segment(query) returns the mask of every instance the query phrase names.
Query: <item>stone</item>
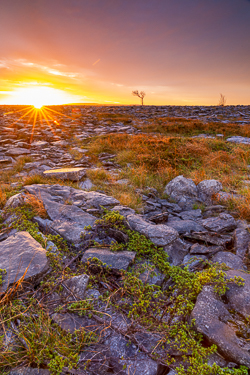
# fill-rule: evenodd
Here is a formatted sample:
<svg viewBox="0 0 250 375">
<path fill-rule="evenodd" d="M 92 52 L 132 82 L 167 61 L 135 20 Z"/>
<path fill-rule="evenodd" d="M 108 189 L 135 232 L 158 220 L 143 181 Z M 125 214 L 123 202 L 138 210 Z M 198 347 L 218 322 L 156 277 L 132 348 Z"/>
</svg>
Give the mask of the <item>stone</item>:
<svg viewBox="0 0 250 375">
<path fill-rule="evenodd" d="M 202 232 L 198 233 L 197 232 L 193 232 L 189 234 L 184 234 L 184 236 L 183 237 L 189 240 L 195 240 L 202 241 L 206 244 L 216 245 L 218 246 L 222 246 L 226 247 L 228 245 L 232 242 L 232 237 L 229 235 L 225 235 L 217 233 Z"/>
<path fill-rule="evenodd" d="M 222 191 L 222 185 L 219 181 L 212 179 L 210 180 L 204 180 L 200 182 L 197 186 L 198 192 L 198 194 L 201 200 L 202 200 L 207 204 L 211 204 L 212 202 L 212 198 L 213 196 L 221 191 Z"/>
<path fill-rule="evenodd" d="M 9 164 L 9 163 L 13 164 L 14 163 L 14 159 L 12 157 L 4 156 L 0 156 L 0 165 Z"/>
<path fill-rule="evenodd" d="M 224 249 L 222 248 L 224 247 L 214 246 L 205 246 L 198 243 L 193 244 L 190 249 L 190 254 L 203 254 L 205 255 L 210 254 L 214 254 Z"/>
<path fill-rule="evenodd" d="M 132 209 L 126 206 L 119 205 L 114 207 L 110 210 L 112 211 L 116 211 L 120 213 L 120 215 L 124 216 L 126 218 L 127 216 L 133 214 L 131 215 L 135 214 L 135 210 Z"/>
<path fill-rule="evenodd" d="M 172 199 L 177 199 L 182 196 L 193 197 L 197 197 L 198 192 L 195 183 L 190 179 L 185 178 L 184 176 L 180 175 L 175 178 L 168 183 L 165 188 L 164 193 L 169 195 Z"/>
<path fill-rule="evenodd" d="M 228 140 L 226 141 L 234 143 L 243 144 L 250 145 L 250 138 L 246 137 L 238 136 L 233 136 L 226 139 Z"/>
<path fill-rule="evenodd" d="M 227 360 L 232 361 L 240 365 L 244 365 L 250 368 L 250 361 L 249 344 L 244 340 L 238 338 L 234 329 L 228 322 L 233 319 L 233 318 L 226 308 L 224 304 L 219 297 L 214 291 L 212 286 L 204 286 L 202 291 L 198 296 L 195 306 L 191 314 L 191 319 L 195 319 L 195 324 L 197 331 L 203 334 L 210 344 L 215 344 L 219 353 L 223 355 Z"/>
<path fill-rule="evenodd" d="M 138 375 L 157 375 L 157 371 L 158 367 L 157 362 L 148 357 L 145 353 L 138 351 L 138 349 L 135 345 L 131 343 L 120 334 L 114 332 L 104 341 L 104 345 L 108 347 L 111 353 L 112 357 L 116 358 L 116 362 L 122 365 L 121 370 L 125 364 L 126 367 L 123 375 L 131 375 L 129 374 Z"/>
<path fill-rule="evenodd" d="M 136 253 L 135 252 L 125 251 L 114 252 L 110 251 L 105 248 L 91 248 L 87 250 L 86 251 L 81 260 L 84 264 L 85 263 L 89 260 L 88 259 L 96 258 L 107 265 L 108 266 L 113 270 L 118 272 L 122 270 L 128 271 L 127 270 L 128 268 L 134 261 Z"/>
<path fill-rule="evenodd" d="M 42 148 L 47 146 L 48 144 L 48 142 L 46 141 L 34 141 L 36 142 L 32 142 L 31 145 L 33 147 L 37 147 L 41 148 L 40 147 Z"/>
<path fill-rule="evenodd" d="M 226 272 L 227 276 L 227 278 L 231 278 L 238 277 L 242 278 L 244 281 L 243 280 L 244 285 L 240 286 L 236 285 L 235 283 L 231 283 L 228 285 L 229 289 L 227 290 L 225 295 L 230 307 L 230 308 L 234 310 L 248 319 L 250 314 L 250 274 L 236 270 L 231 270 Z"/>
<path fill-rule="evenodd" d="M 180 207 L 185 208 L 192 208 L 193 204 L 197 201 L 198 197 L 198 190 L 194 182 L 190 179 L 185 178 L 184 176 L 180 175 L 175 178 L 166 185 L 164 192 L 166 194 L 177 203 Z"/>
<path fill-rule="evenodd" d="M 71 278 L 63 281 L 64 290 L 62 294 L 65 297 L 69 298 L 70 300 L 74 300 L 74 298 L 82 300 L 84 298 L 87 287 L 88 286 L 89 276 L 85 274 L 80 275 Z"/>
<path fill-rule="evenodd" d="M 232 231 L 237 228 L 237 224 L 234 218 L 229 214 L 224 213 L 220 213 L 218 217 L 214 217 L 206 219 L 202 221 L 202 224 L 206 229 L 219 233 Z"/>
<path fill-rule="evenodd" d="M 46 189 L 47 185 L 39 185 L 35 186 L 25 186 L 25 188 L 29 193 L 34 194 L 42 200 L 48 215 L 52 222 L 49 226 L 49 230 L 61 235 L 65 240 L 78 246 L 81 241 L 81 235 L 86 233 L 85 227 L 94 224 L 96 218 L 78 207 L 73 205 L 62 204 L 64 198 L 65 200 L 69 198 L 72 193 L 69 187 L 60 187 L 60 185 L 53 185 Z M 73 192 L 82 192 L 79 190 L 73 189 Z"/>
<path fill-rule="evenodd" d="M 141 271 L 139 277 L 139 278 L 144 284 L 146 283 L 152 285 L 156 285 L 161 286 L 165 278 L 165 275 L 160 272 L 159 270 L 152 262 L 148 261 L 140 261 L 133 265 L 132 268 L 133 271 Z"/>
<path fill-rule="evenodd" d="M 15 195 L 10 197 L 7 201 L 4 208 L 7 209 L 13 208 L 12 209 L 16 208 L 21 205 L 24 204 L 24 195 L 23 193 L 19 193 Z"/>
<path fill-rule="evenodd" d="M 14 147 L 6 151 L 6 155 L 9 156 L 14 156 L 25 155 L 30 154 L 30 150 L 29 150 L 25 148 L 18 147 Z"/>
<path fill-rule="evenodd" d="M 194 210 L 190 210 L 181 212 L 179 216 L 180 216 L 181 219 L 186 220 L 196 220 L 202 217 L 202 213 L 201 209 L 196 209 Z"/>
<path fill-rule="evenodd" d="M 50 177 L 57 178 L 63 180 L 79 181 L 79 180 L 86 175 L 85 169 L 80 167 L 78 168 L 66 168 L 54 169 L 46 170 L 42 173 L 46 177 Z"/>
<path fill-rule="evenodd" d="M 213 263 L 217 263 L 221 264 L 223 263 L 230 268 L 236 270 L 246 270 L 246 266 L 243 264 L 242 260 L 243 259 L 238 256 L 230 252 L 224 251 L 220 251 L 212 257 L 211 262 Z"/>
<path fill-rule="evenodd" d="M 94 185 L 93 184 L 90 179 L 86 178 L 88 179 L 86 179 L 83 181 L 79 183 L 79 188 L 84 189 L 82 190 L 90 191 Z"/>
<path fill-rule="evenodd" d="M 185 233 L 198 232 L 202 232 L 204 231 L 204 227 L 192 220 L 172 220 L 168 222 L 168 226 L 175 229 L 179 234 L 180 235 Z"/>
<path fill-rule="evenodd" d="M 160 213 L 152 216 L 150 214 L 149 220 L 155 223 L 156 224 L 160 224 L 164 223 L 168 221 L 168 216 L 169 216 L 168 212 L 162 212 L 164 213 Z"/>
<path fill-rule="evenodd" d="M 203 254 L 199 255 L 198 254 L 196 255 L 187 254 L 184 258 L 183 260 L 183 264 L 188 267 L 189 271 L 191 271 L 191 272 L 198 269 L 204 268 L 204 261 L 208 260 L 206 259 L 208 258 L 204 255 Z"/>
<path fill-rule="evenodd" d="M 165 246 L 171 243 L 177 239 L 178 237 L 178 232 L 174 229 L 162 224 L 154 225 L 147 222 L 142 218 L 138 215 L 128 215 L 127 220 L 132 229 L 144 235 L 148 238 L 157 246 Z"/>
<path fill-rule="evenodd" d="M 53 321 L 59 325 L 64 331 L 69 332 L 73 335 L 74 331 L 83 328 L 87 331 L 94 331 L 100 327 L 100 324 L 95 321 L 87 316 L 80 317 L 79 315 L 71 313 L 55 313 L 52 317 Z"/>
<path fill-rule="evenodd" d="M 184 241 L 179 238 L 178 239 L 174 241 L 170 244 L 166 246 L 164 246 L 164 251 L 168 254 L 169 258 L 168 260 L 172 266 L 173 265 L 176 266 L 182 264 L 182 262 L 184 258 L 187 254 L 189 250 L 190 245 L 186 244 Z"/>
<path fill-rule="evenodd" d="M 83 198 L 86 199 L 87 203 L 88 206 L 91 207 L 99 208 L 102 206 L 107 207 L 111 207 L 116 205 L 120 203 L 118 200 L 110 196 L 108 196 L 104 194 L 92 191 L 88 192 L 82 191 L 83 195 Z"/>
<path fill-rule="evenodd" d="M 241 258 L 245 258 L 244 257 L 249 250 L 250 246 L 250 234 L 248 230 L 244 228 L 240 227 L 234 231 L 233 239 L 234 243 L 234 248 L 236 252 L 236 255 L 240 256 Z"/>
<path fill-rule="evenodd" d="M 13 369 L 12 369 L 9 374 L 10 375 L 50 375 L 50 374 L 49 370 L 43 369 L 34 368 L 28 367 L 21 367 Z"/>
<path fill-rule="evenodd" d="M 49 264 L 46 255 L 46 250 L 42 248 L 40 244 L 31 237 L 29 233 L 23 231 L 17 233 L 0 243 L 0 269 L 5 269 L 7 273 L 3 277 L 3 282 L 0 288 L 0 291 L 3 292 L 14 283 L 18 281 L 24 276 L 24 281 L 27 282 L 37 283 L 49 269 Z"/>
</svg>

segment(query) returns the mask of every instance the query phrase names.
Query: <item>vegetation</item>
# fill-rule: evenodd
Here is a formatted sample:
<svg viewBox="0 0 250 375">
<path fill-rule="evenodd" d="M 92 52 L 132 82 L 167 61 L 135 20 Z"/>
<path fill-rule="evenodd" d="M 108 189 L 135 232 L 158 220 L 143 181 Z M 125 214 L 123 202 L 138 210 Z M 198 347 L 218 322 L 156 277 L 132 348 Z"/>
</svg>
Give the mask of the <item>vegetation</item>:
<svg viewBox="0 0 250 375">
<path fill-rule="evenodd" d="M 247 178 L 250 161 L 250 151 L 249 146 L 228 143 L 220 139 L 208 139 L 169 137 L 162 135 L 139 135 L 113 134 L 86 141 L 84 147 L 89 148 L 89 154 L 95 161 L 98 153 L 107 152 L 116 155 L 115 159 L 122 167 L 119 176 L 114 176 L 102 169 L 94 172 L 88 172 L 88 176 L 92 179 L 96 187 L 115 197 L 131 207 L 141 209 L 142 203 L 135 193 L 135 189 L 146 190 L 150 188 L 155 188 L 162 194 L 167 183 L 175 177 L 182 174 L 186 177 L 191 178 L 197 183 L 205 179 L 218 179 L 227 191 L 237 190 L 242 198 L 232 198 L 226 204 L 237 212 L 240 218 L 250 218 L 250 190 L 243 188 L 243 180 Z M 117 185 L 115 181 L 122 178 L 129 181 L 127 185 Z"/>
</svg>

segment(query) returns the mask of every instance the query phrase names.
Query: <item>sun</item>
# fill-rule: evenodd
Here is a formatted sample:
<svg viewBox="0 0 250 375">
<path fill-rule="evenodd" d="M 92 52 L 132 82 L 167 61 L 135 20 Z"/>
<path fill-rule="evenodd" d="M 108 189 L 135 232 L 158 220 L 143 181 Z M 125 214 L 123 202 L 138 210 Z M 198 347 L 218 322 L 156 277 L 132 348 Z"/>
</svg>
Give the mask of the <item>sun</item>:
<svg viewBox="0 0 250 375">
<path fill-rule="evenodd" d="M 46 86 L 35 86 L 31 87 L 27 87 L 19 88 L 12 92 L 7 104 L 20 105 L 31 105 L 40 110 L 43 106 L 54 105 L 60 105 L 75 102 L 75 97 L 62 90 Z"/>
</svg>

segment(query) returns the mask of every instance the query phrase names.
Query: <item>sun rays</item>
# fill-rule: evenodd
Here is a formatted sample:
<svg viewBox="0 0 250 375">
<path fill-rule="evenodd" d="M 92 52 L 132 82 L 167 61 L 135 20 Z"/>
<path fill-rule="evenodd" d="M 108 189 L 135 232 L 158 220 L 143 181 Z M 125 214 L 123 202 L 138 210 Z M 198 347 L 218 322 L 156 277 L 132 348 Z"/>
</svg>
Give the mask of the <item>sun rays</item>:
<svg viewBox="0 0 250 375">
<path fill-rule="evenodd" d="M 30 125 L 32 125 L 29 143 L 32 143 L 35 132 L 36 126 L 39 126 L 39 131 L 45 122 L 55 137 L 56 137 L 56 133 L 54 127 L 60 126 L 60 122 L 57 120 L 59 119 L 54 116 L 59 115 L 65 117 L 69 119 L 74 120 L 74 118 L 66 115 L 41 104 L 37 104 L 31 105 L 16 111 L 7 112 L 4 114 L 5 116 L 17 114 L 21 115 L 9 126 L 12 127 L 20 121 L 24 122 L 24 130 Z"/>
</svg>

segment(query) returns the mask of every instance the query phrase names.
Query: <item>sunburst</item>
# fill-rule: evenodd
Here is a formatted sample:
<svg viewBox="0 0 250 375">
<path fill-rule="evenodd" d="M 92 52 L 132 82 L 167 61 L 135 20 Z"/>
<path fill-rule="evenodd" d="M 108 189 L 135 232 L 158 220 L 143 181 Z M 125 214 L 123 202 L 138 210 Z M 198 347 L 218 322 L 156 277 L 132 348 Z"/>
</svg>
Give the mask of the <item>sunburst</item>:
<svg viewBox="0 0 250 375">
<path fill-rule="evenodd" d="M 27 120 L 26 125 L 24 129 L 28 127 L 28 125 L 32 123 L 32 127 L 29 144 L 31 144 L 33 140 L 35 129 L 38 123 L 41 127 L 44 120 L 50 129 L 54 136 L 56 136 L 56 134 L 52 124 L 56 126 L 62 126 L 58 120 L 55 116 L 56 114 L 73 120 L 75 119 L 62 113 L 42 105 L 37 104 L 28 106 L 20 110 L 7 112 L 3 115 L 7 116 L 13 114 L 21 113 L 20 117 L 10 125 L 12 127 L 22 119 Z"/>
</svg>

